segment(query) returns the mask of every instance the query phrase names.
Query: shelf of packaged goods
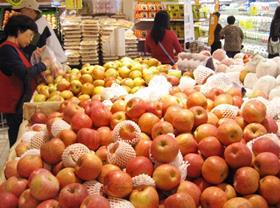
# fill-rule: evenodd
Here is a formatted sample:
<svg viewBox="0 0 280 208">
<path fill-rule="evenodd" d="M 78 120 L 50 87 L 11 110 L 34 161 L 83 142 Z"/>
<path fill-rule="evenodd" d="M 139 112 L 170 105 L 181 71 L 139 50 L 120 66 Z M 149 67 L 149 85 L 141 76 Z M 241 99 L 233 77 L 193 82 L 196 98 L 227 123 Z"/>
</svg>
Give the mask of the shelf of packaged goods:
<svg viewBox="0 0 280 208">
<path fill-rule="evenodd" d="M 155 20 L 151 18 L 143 18 L 141 19 L 135 19 L 136 22 L 152 22 Z M 172 19 L 169 21 L 174 22 L 184 22 L 184 19 Z"/>
<path fill-rule="evenodd" d="M 204 1 L 199 1 L 199 4 L 215 4 L 214 1 L 215 0 L 206 1 L 208 0 Z M 232 3 L 232 0 L 222 0 L 224 1 L 219 1 L 219 4 L 228 4 Z M 194 1 L 192 1 L 192 4 L 194 5 L 197 3 Z"/>
<path fill-rule="evenodd" d="M 193 21 L 196 22 L 204 22 L 210 20 L 207 18 L 194 18 Z"/>
<path fill-rule="evenodd" d="M 49 2 L 39 2 L 39 6 L 42 7 L 51 7 L 64 8 L 63 6 L 59 6 L 53 5 Z M 11 4 L 7 3 L 0 3 L 0 7 L 11 7 Z"/>
</svg>

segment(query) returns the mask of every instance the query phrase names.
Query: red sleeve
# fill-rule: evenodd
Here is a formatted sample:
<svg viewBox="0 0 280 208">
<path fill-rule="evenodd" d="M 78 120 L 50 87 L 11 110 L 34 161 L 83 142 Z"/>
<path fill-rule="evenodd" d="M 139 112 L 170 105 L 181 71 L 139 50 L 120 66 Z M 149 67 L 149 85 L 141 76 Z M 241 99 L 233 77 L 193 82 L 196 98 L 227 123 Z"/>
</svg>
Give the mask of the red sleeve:
<svg viewBox="0 0 280 208">
<path fill-rule="evenodd" d="M 177 54 L 183 51 L 183 49 L 177 37 L 177 36 L 173 30 L 172 33 L 173 38 L 172 36 L 173 44 L 173 45 L 175 49 Z"/>
</svg>

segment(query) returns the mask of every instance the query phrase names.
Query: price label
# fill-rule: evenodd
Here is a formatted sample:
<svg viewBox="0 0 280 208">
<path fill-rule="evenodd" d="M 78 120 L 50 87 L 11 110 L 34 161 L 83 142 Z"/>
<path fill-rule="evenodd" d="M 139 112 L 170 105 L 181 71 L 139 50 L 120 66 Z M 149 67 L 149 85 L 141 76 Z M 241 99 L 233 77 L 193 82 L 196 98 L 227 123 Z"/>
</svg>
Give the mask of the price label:
<svg viewBox="0 0 280 208">
<path fill-rule="evenodd" d="M 258 10 L 256 6 L 252 6 L 251 8 L 250 6 L 250 15 L 255 16 L 258 14 Z"/>
<path fill-rule="evenodd" d="M 73 10 L 78 10 L 82 9 L 82 0 L 66 0 L 65 3 L 66 9 Z"/>
</svg>

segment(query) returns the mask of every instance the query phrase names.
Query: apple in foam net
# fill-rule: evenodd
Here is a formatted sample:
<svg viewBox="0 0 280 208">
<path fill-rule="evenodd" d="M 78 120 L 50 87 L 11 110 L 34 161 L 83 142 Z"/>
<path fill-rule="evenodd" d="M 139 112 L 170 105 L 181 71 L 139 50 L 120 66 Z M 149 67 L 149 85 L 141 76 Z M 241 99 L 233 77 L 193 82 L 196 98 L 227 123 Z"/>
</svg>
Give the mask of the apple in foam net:
<svg viewBox="0 0 280 208">
<path fill-rule="evenodd" d="M 94 151 L 97 150 L 100 144 L 100 138 L 98 132 L 96 130 L 89 128 L 82 128 L 78 131 L 77 136 L 77 142 L 86 145 L 89 149 Z"/>
<path fill-rule="evenodd" d="M 224 154 L 224 157 L 228 165 L 232 168 L 238 168 L 246 166 L 250 166 L 252 162 L 252 154 L 249 148 L 244 144 L 240 142 L 236 142 L 226 147 Z"/>
<path fill-rule="evenodd" d="M 152 141 L 151 150 L 150 149 L 152 158 L 159 162 L 166 163 L 172 162 L 177 156 L 179 151 L 179 146 L 177 143 L 177 142 L 172 136 L 168 135 L 161 135 L 157 137 Z"/>
<path fill-rule="evenodd" d="M 72 183 L 64 187 L 60 192 L 58 200 L 59 202 L 59 206 L 61 206 L 63 208 L 73 208 L 80 207 L 80 206 L 85 198 L 88 196 L 88 192 L 85 186 L 81 184 L 76 183 Z"/>
<path fill-rule="evenodd" d="M 164 191 L 169 191 L 173 189 L 179 185 L 180 183 L 181 178 L 181 174 L 180 172 L 175 166 L 167 164 L 162 164 L 155 169 L 153 173 L 153 178 L 156 184 L 156 187 Z"/>
<path fill-rule="evenodd" d="M 129 199 L 130 201 L 135 207 L 140 208 L 148 208 L 146 207 L 153 208 L 158 208 L 159 204 L 159 197 L 157 192 L 155 188 L 151 186 L 147 186 L 145 187 L 134 189 L 130 195 Z"/>
</svg>

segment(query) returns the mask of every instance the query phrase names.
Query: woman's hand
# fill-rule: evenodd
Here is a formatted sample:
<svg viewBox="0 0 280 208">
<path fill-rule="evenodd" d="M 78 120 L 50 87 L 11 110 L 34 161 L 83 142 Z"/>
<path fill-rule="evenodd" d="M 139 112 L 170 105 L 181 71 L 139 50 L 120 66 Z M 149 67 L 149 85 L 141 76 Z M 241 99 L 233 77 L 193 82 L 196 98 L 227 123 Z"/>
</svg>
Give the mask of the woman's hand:
<svg viewBox="0 0 280 208">
<path fill-rule="evenodd" d="M 46 46 L 41 47 L 43 48 L 38 48 L 33 52 L 36 58 L 37 59 L 41 59 L 42 53 L 46 47 Z"/>
<path fill-rule="evenodd" d="M 48 68 L 52 67 L 51 66 L 51 62 L 50 59 L 46 58 L 47 59 L 42 60 L 42 63 Z"/>
</svg>

